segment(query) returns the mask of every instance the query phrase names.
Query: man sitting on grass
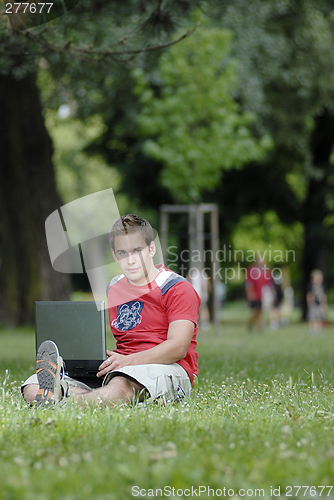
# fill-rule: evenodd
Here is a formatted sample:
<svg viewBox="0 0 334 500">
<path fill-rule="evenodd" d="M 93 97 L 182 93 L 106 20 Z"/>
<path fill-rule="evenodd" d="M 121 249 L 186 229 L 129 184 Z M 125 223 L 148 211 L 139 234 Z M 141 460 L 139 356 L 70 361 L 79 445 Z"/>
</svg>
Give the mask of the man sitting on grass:
<svg viewBox="0 0 334 500">
<path fill-rule="evenodd" d="M 140 217 L 132 214 L 122 217 L 114 222 L 110 232 L 110 240 L 113 257 L 118 263 L 123 274 L 112 279 L 107 286 L 108 308 L 111 330 L 116 340 L 116 351 L 107 351 L 107 359 L 100 365 L 96 380 L 72 379 L 64 374 L 63 363 L 55 343 L 51 341 L 44 341 L 38 349 L 36 361 L 36 373 L 25 381 L 21 389 L 25 400 L 30 402 L 35 401 L 36 405 L 43 405 L 70 397 L 73 401 L 111 404 L 147 398 L 157 399 L 161 398 L 163 404 L 190 394 L 194 377 L 198 372 L 198 355 L 195 349 L 200 299 L 191 284 L 183 277 L 167 269 L 162 265 L 155 266 L 153 260 L 156 251 L 151 224 Z"/>
</svg>

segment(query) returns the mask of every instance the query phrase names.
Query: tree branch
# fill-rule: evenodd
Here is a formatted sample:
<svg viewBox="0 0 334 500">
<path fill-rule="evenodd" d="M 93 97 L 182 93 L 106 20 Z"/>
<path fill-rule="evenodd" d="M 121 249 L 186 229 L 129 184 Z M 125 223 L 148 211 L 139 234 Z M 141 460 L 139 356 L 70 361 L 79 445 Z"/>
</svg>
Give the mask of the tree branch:
<svg viewBox="0 0 334 500">
<path fill-rule="evenodd" d="M 46 27 L 38 34 L 29 31 L 23 32 L 18 32 L 18 34 L 35 43 L 42 45 L 42 49 L 32 53 L 30 51 L 30 55 L 37 55 L 35 56 L 43 55 L 47 52 L 60 53 L 65 52 L 88 56 L 98 56 L 104 59 L 109 57 L 114 58 L 117 56 L 130 55 L 132 59 L 137 54 L 148 52 L 168 47 L 178 43 L 192 34 L 200 24 L 199 21 L 194 28 L 186 33 L 176 40 L 164 43 L 160 43 L 156 45 L 137 49 L 112 50 L 108 48 L 104 50 L 100 50 L 88 47 L 79 47 L 72 45 L 71 41 L 69 41 L 65 44 L 61 45 L 57 45 L 44 39 L 42 35 L 47 29 Z M 123 37 L 116 45 L 123 43 L 126 37 Z"/>
</svg>

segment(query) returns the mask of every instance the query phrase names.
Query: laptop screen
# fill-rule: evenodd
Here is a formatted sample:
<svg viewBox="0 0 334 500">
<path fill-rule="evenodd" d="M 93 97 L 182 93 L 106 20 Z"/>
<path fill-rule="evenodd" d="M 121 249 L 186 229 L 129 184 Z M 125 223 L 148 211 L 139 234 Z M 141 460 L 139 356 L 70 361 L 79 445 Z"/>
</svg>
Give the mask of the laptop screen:
<svg viewBox="0 0 334 500">
<path fill-rule="evenodd" d="M 106 357 L 106 337 L 104 303 L 87 302 L 55 301 L 37 301 L 35 304 L 35 323 L 36 353 L 40 344 L 45 340 L 53 340 L 58 346 L 59 352 L 65 362 L 67 371 L 70 376 L 76 376 L 95 375 L 99 365 Z"/>
</svg>

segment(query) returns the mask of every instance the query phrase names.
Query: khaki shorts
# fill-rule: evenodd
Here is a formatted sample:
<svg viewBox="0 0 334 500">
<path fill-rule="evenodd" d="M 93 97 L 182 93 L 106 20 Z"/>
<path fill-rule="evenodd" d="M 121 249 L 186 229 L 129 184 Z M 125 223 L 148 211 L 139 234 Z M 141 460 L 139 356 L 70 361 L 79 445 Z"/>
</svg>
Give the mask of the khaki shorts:
<svg viewBox="0 0 334 500">
<path fill-rule="evenodd" d="M 87 390 L 92 390 L 107 384 L 112 378 L 118 375 L 123 375 L 135 380 L 146 388 L 149 393 L 149 399 L 155 400 L 161 398 L 165 403 L 175 401 L 190 396 L 191 390 L 191 384 L 189 376 L 183 367 L 176 363 L 167 365 L 161 364 L 149 364 L 128 366 L 109 372 L 105 377 L 103 381 L 97 378 L 74 379 L 65 375 L 66 380 L 70 386 L 80 387 Z M 21 392 L 25 385 L 38 384 L 38 379 L 36 374 L 32 374 L 21 386 Z"/>
</svg>

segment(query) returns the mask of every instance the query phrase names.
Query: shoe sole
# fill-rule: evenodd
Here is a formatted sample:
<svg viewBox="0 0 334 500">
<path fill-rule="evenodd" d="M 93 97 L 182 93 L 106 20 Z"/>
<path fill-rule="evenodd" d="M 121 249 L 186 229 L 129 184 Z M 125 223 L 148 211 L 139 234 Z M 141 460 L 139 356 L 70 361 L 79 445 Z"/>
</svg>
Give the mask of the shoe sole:
<svg viewBox="0 0 334 500">
<path fill-rule="evenodd" d="M 60 377 L 61 363 L 58 349 L 55 343 L 51 341 L 44 341 L 39 347 L 36 358 L 36 372 L 39 384 L 39 389 L 35 398 L 35 402 L 36 406 L 46 406 L 52 404 L 58 403 L 60 391 Z"/>
</svg>

